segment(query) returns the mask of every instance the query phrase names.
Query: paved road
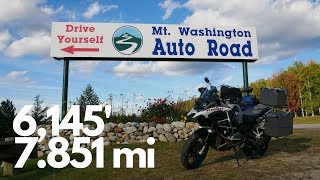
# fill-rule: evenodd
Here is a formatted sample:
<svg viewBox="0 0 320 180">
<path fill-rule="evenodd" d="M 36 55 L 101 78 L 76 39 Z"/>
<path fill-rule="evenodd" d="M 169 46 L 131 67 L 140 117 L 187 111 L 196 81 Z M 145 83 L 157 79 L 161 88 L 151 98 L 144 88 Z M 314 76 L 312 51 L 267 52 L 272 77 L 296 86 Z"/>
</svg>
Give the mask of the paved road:
<svg viewBox="0 0 320 180">
<path fill-rule="evenodd" d="M 320 129 L 320 124 L 297 124 L 299 125 L 294 125 L 293 128 L 296 129 Z"/>
</svg>

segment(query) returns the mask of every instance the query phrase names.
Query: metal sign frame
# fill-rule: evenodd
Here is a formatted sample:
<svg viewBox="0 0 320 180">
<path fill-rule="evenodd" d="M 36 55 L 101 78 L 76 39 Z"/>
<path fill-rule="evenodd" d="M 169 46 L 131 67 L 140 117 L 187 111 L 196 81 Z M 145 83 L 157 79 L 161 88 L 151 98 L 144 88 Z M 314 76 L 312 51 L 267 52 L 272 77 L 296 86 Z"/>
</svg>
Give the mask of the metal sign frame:
<svg viewBox="0 0 320 180">
<path fill-rule="evenodd" d="M 67 111 L 68 93 L 68 89 L 69 73 L 69 58 L 64 58 L 63 61 L 64 61 L 63 74 L 62 94 L 62 108 L 61 121 L 65 115 L 66 115 Z M 243 84 L 244 88 L 248 88 L 249 87 L 248 80 L 248 67 L 247 63 L 249 62 L 242 62 L 243 76 Z M 246 95 L 249 95 L 247 94 L 249 93 L 245 92 Z"/>
</svg>

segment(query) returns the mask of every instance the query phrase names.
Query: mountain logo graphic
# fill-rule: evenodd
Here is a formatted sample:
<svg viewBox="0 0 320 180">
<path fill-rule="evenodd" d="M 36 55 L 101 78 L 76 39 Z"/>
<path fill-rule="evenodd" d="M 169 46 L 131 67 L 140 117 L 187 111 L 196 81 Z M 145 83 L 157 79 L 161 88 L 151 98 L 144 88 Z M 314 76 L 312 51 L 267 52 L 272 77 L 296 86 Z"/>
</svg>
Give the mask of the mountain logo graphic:
<svg viewBox="0 0 320 180">
<path fill-rule="evenodd" d="M 143 42 L 143 38 L 141 32 L 136 28 L 132 26 L 122 26 L 115 31 L 113 35 L 113 45 L 117 51 L 125 55 L 131 55 L 139 51 L 142 46 Z"/>
</svg>

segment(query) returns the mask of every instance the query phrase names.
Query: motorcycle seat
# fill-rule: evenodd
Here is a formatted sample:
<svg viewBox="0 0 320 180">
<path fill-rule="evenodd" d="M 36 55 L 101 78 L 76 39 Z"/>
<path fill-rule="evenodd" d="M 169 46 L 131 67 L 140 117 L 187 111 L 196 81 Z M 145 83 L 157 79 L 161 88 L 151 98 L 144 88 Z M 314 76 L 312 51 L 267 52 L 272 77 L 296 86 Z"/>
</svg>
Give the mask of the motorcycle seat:
<svg viewBox="0 0 320 180">
<path fill-rule="evenodd" d="M 243 113 L 243 117 L 244 123 L 249 123 L 255 121 L 256 119 L 264 114 L 270 110 L 271 108 L 267 106 L 260 104 L 258 104 L 253 107 L 244 111 Z"/>
</svg>

